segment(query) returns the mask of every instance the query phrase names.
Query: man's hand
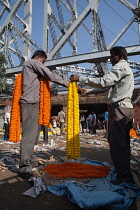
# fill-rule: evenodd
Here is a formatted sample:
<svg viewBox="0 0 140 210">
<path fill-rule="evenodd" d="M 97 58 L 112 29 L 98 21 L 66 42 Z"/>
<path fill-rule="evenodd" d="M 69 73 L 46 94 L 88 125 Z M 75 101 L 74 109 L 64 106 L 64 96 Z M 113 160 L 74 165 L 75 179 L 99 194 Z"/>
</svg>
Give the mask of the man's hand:
<svg viewBox="0 0 140 210">
<path fill-rule="evenodd" d="M 82 88 L 78 86 L 78 93 L 81 95 L 83 95 L 87 93 L 87 89 L 86 88 Z"/>
<path fill-rule="evenodd" d="M 70 76 L 70 80 L 74 82 L 78 82 L 79 81 L 79 77 L 81 77 L 75 74 L 74 74 Z"/>
</svg>

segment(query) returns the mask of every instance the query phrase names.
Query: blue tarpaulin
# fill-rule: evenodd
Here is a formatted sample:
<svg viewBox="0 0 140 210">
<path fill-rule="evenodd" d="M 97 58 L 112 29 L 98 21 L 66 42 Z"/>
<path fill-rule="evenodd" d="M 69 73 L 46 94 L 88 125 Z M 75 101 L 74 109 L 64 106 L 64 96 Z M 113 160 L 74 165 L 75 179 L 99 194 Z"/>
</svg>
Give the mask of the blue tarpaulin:
<svg viewBox="0 0 140 210">
<path fill-rule="evenodd" d="M 117 175 L 115 171 L 114 167 L 110 166 L 111 170 L 106 178 L 98 178 L 86 183 L 83 183 L 75 181 L 74 180 L 68 181 L 60 185 L 52 186 L 47 186 L 48 191 L 60 196 L 66 195 L 70 201 L 78 205 L 80 208 L 85 209 L 97 209 L 102 207 L 106 207 L 111 209 L 112 210 L 124 210 L 128 208 L 134 201 L 136 198 L 140 198 L 140 188 L 132 184 L 126 183 L 124 183 L 120 185 L 114 185 L 110 183 L 110 181 L 115 180 Z M 102 166 L 108 165 L 109 166 L 107 163 L 94 160 L 87 159 L 84 164 L 88 164 Z"/>
</svg>

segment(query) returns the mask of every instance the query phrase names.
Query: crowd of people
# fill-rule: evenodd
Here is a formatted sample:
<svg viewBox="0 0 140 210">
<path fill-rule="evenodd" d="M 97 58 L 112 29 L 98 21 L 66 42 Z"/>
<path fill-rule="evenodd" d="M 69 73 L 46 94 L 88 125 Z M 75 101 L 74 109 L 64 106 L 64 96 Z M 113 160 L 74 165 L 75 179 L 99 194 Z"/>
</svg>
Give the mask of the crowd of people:
<svg viewBox="0 0 140 210">
<path fill-rule="evenodd" d="M 94 112 L 96 111 L 91 111 L 90 113 L 89 111 L 86 113 L 81 113 L 80 118 L 81 133 L 88 133 L 97 135 L 96 134 L 96 130 L 99 129 L 106 130 L 107 128 L 107 120 L 106 122 L 107 118 L 105 114 L 108 112 L 106 112 L 104 113 L 104 117 L 101 119 L 98 118 L 96 113 Z M 88 113 L 90 114 L 87 114 Z"/>
</svg>

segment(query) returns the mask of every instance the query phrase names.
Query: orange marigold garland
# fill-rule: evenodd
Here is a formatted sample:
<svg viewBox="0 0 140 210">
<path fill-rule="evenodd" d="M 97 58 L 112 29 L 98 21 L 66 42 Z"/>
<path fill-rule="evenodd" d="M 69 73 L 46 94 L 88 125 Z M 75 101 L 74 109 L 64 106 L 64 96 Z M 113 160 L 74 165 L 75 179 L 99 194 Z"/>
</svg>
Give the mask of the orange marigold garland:
<svg viewBox="0 0 140 210">
<path fill-rule="evenodd" d="M 15 142 L 19 142 L 20 140 L 20 118 L 21 114 L 20 105 L 20 99 L 22 92 L 22 74 L 18 74 L 18 75 L 16 78 L 14 85 L 13 97 L 12 102 L 11 117 L 10 122 L 9 137 L 9 141 Z M 45 79 L 41 78 L 40 85 L 40 103 L 39 120 L 39 124 L 46 125 L 48 125 L 50 121 L 50 98 L 51 94 L 50 87 L 50 82 Z"/>
<path fill-rule="evenodd" d="M 10 122 L 9 137 L 9 141 L 15 142 L 19 142 L 20 140 L 20 99 L 22 92 L 22 74 L 18 74 L 18 76 L 16 78 L 14 86 L 13 95 L 12 104 L 11 115 Z"/>
<path fill-rule="evenodd" d="M 50 101 L 51 95 L 50 82 L 44 78 L 41 78 L 40 83 L 40 103 L 39 118 L 39 124 L 44 125 L 49 125 L 50 119 Z"/>
<path fill-rule="evenodd" d="M 107 166 L 98 166 L 82 164 L 81 163 L 65 162 L 67 163 L 57 164 L 50 164 L 45 167 L 44 170 L 56 177 L 59 178 L 72 178 L 70 177 L 77 178 L 83 178 L 94 177 L 99 178 L 106 177 L 108 174 L 110 170 L 111 169 Z"/>
<path fill-rule="evenodd" d="M 43 118 L 43 79 L 41 76 L 40 83 L 40 102 L 39 115 L 39 124 L 43 125 L 42 124 Z"/>
</svg>

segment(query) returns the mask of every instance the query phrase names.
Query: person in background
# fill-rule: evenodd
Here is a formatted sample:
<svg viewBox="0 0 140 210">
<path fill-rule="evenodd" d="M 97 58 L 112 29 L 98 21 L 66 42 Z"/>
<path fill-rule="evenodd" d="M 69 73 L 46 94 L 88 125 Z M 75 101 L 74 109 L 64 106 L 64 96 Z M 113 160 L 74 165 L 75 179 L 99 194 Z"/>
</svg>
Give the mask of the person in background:
<svg viewBox="0 0 140 210">
<path fill-rule="evenodd" d="M 61 107 L 61 109 L 59 113 L 58 114 L 58 119 L 60 126 L 60 134 L 63 135 L 64 131 L 65 121 L 66 115 L 65 117 L 65 112 L 63 111 L 63 107 Z"/>
<path fill-rule="evenodd" d="M 85 124 L 85 119 L 86 121 L 85 116 L 82 112 L 80 119 L 81 127 L 82 132 L 84 132 Z"/>
<path fill-rule="evenodd" d="M 106 129 L 105 138 L 108 138 L 108 111 L 105 111 L 104 115 L 105 129 Z"/>
<path fill-rule="evenodd" d="M 88 123 L 88 127 L 89 133 L 92 133 L 92 127 L 93 117 L 91 113 L 90 113 L 87 118 Z"/>
<path fill-rule="evenodd" d="M 94 111 L 92 111 L 92 133 L 95 134 L 96 134 L 96 126 L 97 128 L 96 121 L 96 115 Z"/>
<path fill-rule="evenodd" d="M 38 140 L 40 135 L 40 132 L 43 131 L 43 142 L 42 146 L 45 147 L 48 143 L 48 126 L 46 125 L 40 125 L 39 123 L 38 128 L 38 132 L 37 133 L 35 145 L 36 145 L 38 144 Z"/>
<path fill-rule="evenodd" d="M 9 133 L 10 121 L 10 117 L 11 113 L 10 115 L 11 110 L 11 106 L 10 109 L 9 107 L 7 111 L 5 111 L 4 116 L 4 139 L 6 142 L 9 138 Z"/>
<path fill-rule="evenodd" d="M 93 89 L 86 90 L 82 94 L 89 92 L 97 93 L 99 91 L 96 89 L 101 89 L 104 91 L 108 90 L 108 109 L 109 113 L 108 126 L 108 139 L 110 147 L 110 153 L 118 176 L 117 179 L 112 181 L 112 184 L 117 185 L 126 182 L 134 184 L 133 176 L 132 175 L 130 165 L 130 137 L 129 132 L 132 127 L 133 117 L 134 117 L 133 106 L 131 102 L 131 98 L 133 93 L 134 87 L 134 77 L 131 69 L 127 61 L 127 52 L 125 48 L 121 46 L 116 46 L 111 49 L 110 52 L 111 57 L 110 58 L 113 68 L 112 66 L 111 70 L 102 77 L 98 78 L 83 77 L 76 75 L 71 75 L 70 80 L 84 84 L 94 87 Z"/>
<path fill-rule="evenodd" d="M 100 121 L 100 119 L 97 120 L 97 124 L 96 128 L 101 129 L 102 129 L 102 125 L 104 124 Z"/>
<path fill-rule="evenodd" d="M 20 146 L 20 153 L 19 172 L 19 176 L 26 179 L 34 175 L 32 169 L 36 164 L 37 166 L 36 160 L 32 158 L 34 157 L 32 155 L 37 136 L 38 128 L 39 103 L 40 99 L 39 94 L 40 96 L 40 78 L 43 77 L 50 81 L 68 88 L 68 81 L 63 80 L 60 76 L 56 74 L 51 72 L 44 64 L 47 58 L 47 57 L 46 53 L 42 50 L 37 50 L 33 55 L 31 60 L 27 61 L 23 64 L 22 72 L 23 82 L 23 88 L 22 94 L 20 99 L 21 109 L 22 131 L 22 136 Z"/>
<path fill-rule="evenodd" d="M 53 117 L 52 121 L 52 125 L 55 130 L 57 128 L 57 124 L 56 117 Z"/>
<path fill-rule="evenodd" d="M 136 130 L 140 131 L 138 130 L 140 130 L 139 127 L 139 119 L 137 119 L 136 124 Z"/>
</svg>

